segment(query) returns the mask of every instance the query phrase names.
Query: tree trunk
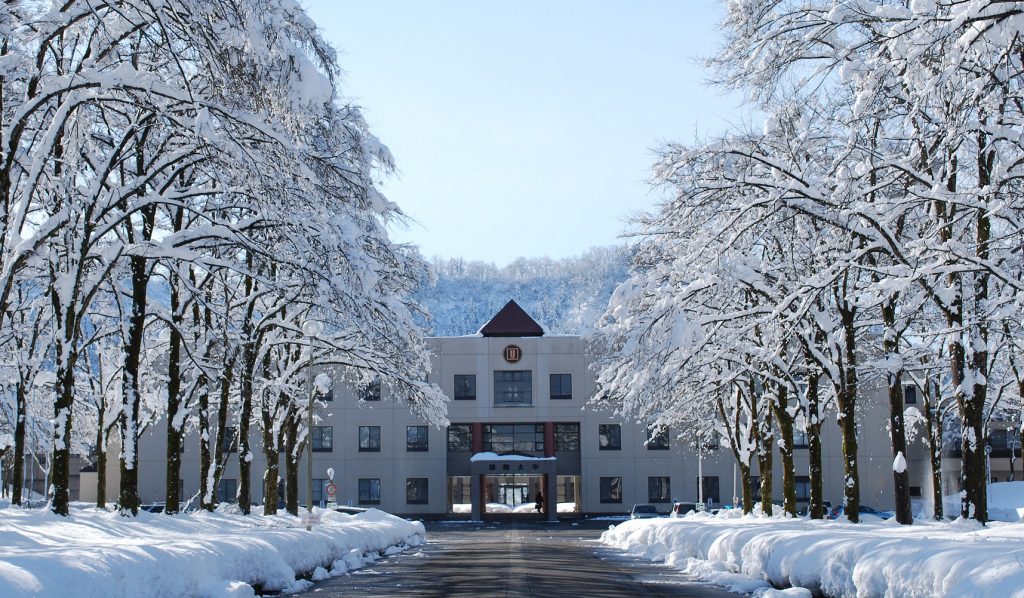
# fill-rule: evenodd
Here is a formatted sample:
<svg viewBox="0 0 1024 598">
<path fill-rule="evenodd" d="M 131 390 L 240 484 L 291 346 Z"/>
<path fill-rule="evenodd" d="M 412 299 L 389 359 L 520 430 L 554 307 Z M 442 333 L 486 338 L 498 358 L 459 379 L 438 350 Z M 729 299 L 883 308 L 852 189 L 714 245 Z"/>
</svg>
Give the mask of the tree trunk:
<svg viewBox="0 0 1024 598">
<path fill-rule="evenodd" d="M 74 365 L 78 355 L 73 351 L 68 351 L 64 357 L 59 357 L 56 368 L 56 389 L 57 395 L 54 407 L 53 455 L 51 469 L 53 492 L 51 508 L 55 514 L 68 516 L 70 499 L 69 492 L 71 444 L 72 440 L 72 414 L 74 398 Z M 57 355 L 62 353 L 62 342 L 57 342 Z M 65 336 L 64 342 L 70 342 Z"/>
<path fill-rule="evenodd" d="M 842 435 L 842 448 L 844 468 L 844 506 L 847 519 L 853 523 L 859 522 L 859 474 L 857 452 L 858 448 L 856 415 L 857 381 L 855 348 L 856 342 L 854 323 L 854 310 L 850 308 L 840 308 L 840 313 L 844 337 L 843 362 L 840 370 L 842 379 L 837 390 L 838 415 L 840 428 Z"/>
<path fill-rule="evenodd" d="M 893 472 L 896 513 L 895 517 L 898 523 L 905 525 L 911 525 L 913 521 L 910 492 L 909 475 L 907 468 L 907 446 L 904 421 L 904 399 L 900 372 L 889 376 L 888 394 L 890 410 L 890 430 L 894 463 Z M 899 472 L 895 466 L 896 459 L 903 459 L 903 470 Z"/>
<path fill-rule="evenodd" d="M 24 381 L 19 380 L 16 389 L 16 414 L 13 461 L 14 465 L 13 478 L 12 504 L 21 506 L 24 483 L 24 464 L 26 436 L 25 423 L 27 406 L 26 387 Z"/>
<path fill-rule="evenodd" d="M 212 456 L 210 446 L 211 442 L 215 442 L 215 435 L 210 425 L 210 416 L 209 391 L 205 380 L 201 380 L 198 390 L 200 443 L 199 441 L 200 459 L 200 487 L 199 492 L 200 498 L 199 508 L 205 510 L 212 510 L 213 497 L 211 488 L 213 473 Z"/>
<path fill-rule="evenodd" d="M 224 449 L 226 439 L 225 435 L 226 429 L 231 386 L 233 382 L 234 366 L 234 358 L 229 358 L 225 364 L 224 370 L 220 382 L 220 392 L 217 419 L 217 432 L 214 447 L 215 460 L 213 465 L 214 473 L 212 482 L 213 498 L 208 506 L 208 511 L 213 511 L 217 504 L 216 490 L 220 480 L 225 462 Z"/>
<path fill-rule="evenodd" d="M 279 472 L 280 455 L 278 449 L 279 439 L 275 438 L 274 429 L 274 419 L 275 411 L 272 407 L 270 399 L 270 391 L 264 389 L 261 409 L 263 450 L 266 464 L 264 474 L 263 495 L 264 515 L 277 515 L 277 490 L 280 477 Z M 269 375 L 269 366 L 270 356 L 269 351 L 263 363 L 264 376 Z M 281 401 L 287 400 L 287 396 L 279 395 Z"/>
<path fill-rule="evenodd" d="M 907 445 L 904 416 L 904 396 L 900 370 L 888 374 L 889 424 L 892 454 L 894 461 L 893 471 L 896 518 L 897 522 L 904 525 L 912 525 L 913 519 L 910 492 L 909 473 L 907 469 Z M 896 328 L 896 300 L 888 300 L 882 307 L 884 331 L 883 338 L 883 355 L 888 360 L 896 357 L 898 353 L 900 336 Z M 902 471 L 896 469 L 896 460 L 902 460 Z"/>
<path fill-rule="evenodd" d="M 201 369 L 198 375 L 197 386 L 199 410 L 200 452 L 200 499 L 199 508 L 205 510 L 212 510 L 214 501 L 213 491 L 214 473 L 211 444 L 216 442 L 216 435 L 211 426 L 209 381 Z M 193 302 L 192 310 L 193 326 L 195 331 L 194 338 L 201 338 L 212 333 L 212 311 L 209 306 L 209 294 L 207 294 L 207 305 L 201 310 L 198 299 Z M 189 272 L 190 283 L 193 288 L 197 287 L 194 270 L 190 267 Z M 204 341 L 207 348 L 204 352 L 204 358 L 210 358 L 210 343 L 208 339 Z"/>
<path fill-rule="evenodd" d="M 933 519 L 940 522 L 944 517 L 943 491 L 941 473 L 941 466 L 943 439 L 942 413 L 938 405 L 938 393 L 933 396 L 932 391 L 934 387 L 931 381 L 926 378 L 924 391 L 925 425 L 926 440 L 928 445 L 930 469 L 932 483 Z"/>
<path fill-rule="evenodd" d="M 98 412 L 98 421 L 96 443 L 96 449 L 97 457 L 96 461 L 97 477 L 97 485 L 96 489 L 97 493 L 96 506 L 101 509 L 106 509 L 106 464 L 107 460 L 106 439 L 105 402 L 101 396 Z"/>
<path fill-rule="evenodd" d="M 739 462 L 740 477 L 742 485 L 742 495 L 743 513 L 746 514 L 752 513 L 754 508 L 754 499 L 750 485 L 751 469 L 749 464 L 745 463 Z"/>
<path fill-rule="evenodd" d="M 181 487 L 180 483 L 181 465 L 181 456 L 183 445 L 183 431 L 187 414 L 182 411 L 184 407 L 181 392 L 181 351 L 182 339 L 181 328 L 183 321 L 180 303 L 180 281 L 174 268 L 169 268 L 169 299 L 170 321 L 168 357 L 166 452 L 166 474 L 165 514 L 177 514 L 180 510 Z M 184 212 L 182 208 L 177 208 L 172 216 L 173 231 L 182 230 Z"/>
<path fill-rule="evenodd" d="M 808 442 L 809 464 L 810 492 L 809 514 L 812 519 L 822 519 L 828 515 L 824 509 L 823 500 L 823 471 L 821 437 L 821 423 L 819 415 L 819 378 L 815 370 L 808 378 L 806 426 L 806 431 Z"/>
<path fill-rule="evenodd" d="M 248 515 L 251 510 L 251 464 L 253 457 L 249 439 L 249 431 L 253 408 L 252 400 L 253 382 L 254 348 L 249 341 L 243 349 L 242 376 L 240 382 L 240 406 L 238 434 L 239 483 L 238 504 L 242 513 Z"/>
<path fill-rule="evenodd" d="M 180 353 L 181 349 L 180 318 L 176 318 L 179 306 L 178 288 L 172 275 L 170 294 L 170 306 L 172 321 L 170 332 L 168 359 L 166 450 L 166 475 L 165 514 L 177 514 L 180 510 L 179 498 L 181 489 L 180 482 L 182 438 L 182 430 L 184 423 L 184 414 L 179 413 L 182 408 L 180 392 Z"/>
<path fill-rule="evenodd" d="M 975 519 L 983 524 L 988 521 L 987 504 L 987 493 L 989 476 L 984 449 L 985 410 L 987 398 L 989 328 L 986 320 L 989 301 L 990 274 L 983 269 L 973 275 L 974 279 L 972 303 L 975 316 L 972 333 L 967 343 L 971 350 L 970 365 L 971 369 L 972 391 L 963 414 L 965 431 L 970 430 L 974 442 L 965 442 L 962 469 L 965 473 L 965 508 L 973 504 Z M 991 183 L 995 152 L 991 149 L 990 138 L 982 127 L 977 134 L 977 144 L 979 152 L 977 156 L 978 189 L 987 189 Z M 979 264 L 987 263 L 990 257 L 991 223 L 988 207 L 978 207 L 975 213 L 975 252 Z M 979 198 L 988 204 L 990 197 L 983 195 Z M 986 124 L 986 118 L 981 123 Z"/>
<path fill-rule="evenodd" d="M 769 516 L 773 515 L 773 454 L 772 419 L 769 413 L 765 413 L 764 419 L 759 425 L 760 429 L 758 435 L 758 461 L 760 480 L 760 496 L 762 513 Z"/>
<path fill-rule="evenodd" d="M 290 407 L 288 416 L 285 425 L 285 446 L 286 452 L 285 465 L 286 483 L 285 487 L 286 493 L 285 499 L 287 512 L 298 517 L 298 500 L 299 490 L 298 486 L 299 468 L 299 462 L 298 453 L 301 449 L 297 442 L 298 430 L 297 414 L 294 407 Z"/>
<path fill-rule="evenodd" d="M 238 505 L 242 513 L 248 515 L 251 509 L 251 464 L 253 457 L 249 440 L 249 431 L 253 408 L 253 379 L 255 371 L 256 347 L 253 326 L 254 293 L 255 287 L 253 277 L 246 275 L 244 279 L 244 290 L 247 301 L 247 307 L 242 325 L 242 367 L 239 392 L 240 408 L 238 427 L 239 433 L 238 447 L 239 473 Z M 251 272 L 253 262 L 251 253 L 247 258 L 247 266 Z"/>
<path fill-rule="evenodd" d="M 793 456 L 793 432 L 794 418 L 788 413 L 788 387 L 780 384 L 778 388 L 778 399 L 771 404 L 777 422 L 781 438 L 778 447 L 782 459 L 783 479 L 783 509 L 794 518 L 797 512 L 795 490 L 795 468 Z"/>
</svg>

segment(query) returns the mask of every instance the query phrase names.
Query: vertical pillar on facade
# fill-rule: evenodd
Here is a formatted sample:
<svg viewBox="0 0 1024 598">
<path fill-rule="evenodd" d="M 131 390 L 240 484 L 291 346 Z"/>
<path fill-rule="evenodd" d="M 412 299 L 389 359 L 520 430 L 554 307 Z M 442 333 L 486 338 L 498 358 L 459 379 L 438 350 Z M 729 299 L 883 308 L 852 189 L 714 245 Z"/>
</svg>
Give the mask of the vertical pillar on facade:
<svg viewBox="0 0 1024 598">
<path fill-rule="evenodd" d="M 545 510 L 548 521 L 557 521 L 557 475 L 554 472 L 544 475 L 545 487 Z"/>
<path fill-rule="evenodd" d="M 481 484 L 483 476 L 479 474 L 471 474 L 471 519 L 475 521 L 482 521 L 482 516 L 483 494 Z"/>
<path fill-rule="evenodd" d="M 473 454 L 483 452 L 483 424 L 479 422 L 471 423 L 471 446 Z"/>
<path fill-rule="evenodd" d="M 544 451 L 545 457 L 555 457 L 555 445 L 554 422 L 544 422 L 543 426 L 544 440 Z"/>
</svg>

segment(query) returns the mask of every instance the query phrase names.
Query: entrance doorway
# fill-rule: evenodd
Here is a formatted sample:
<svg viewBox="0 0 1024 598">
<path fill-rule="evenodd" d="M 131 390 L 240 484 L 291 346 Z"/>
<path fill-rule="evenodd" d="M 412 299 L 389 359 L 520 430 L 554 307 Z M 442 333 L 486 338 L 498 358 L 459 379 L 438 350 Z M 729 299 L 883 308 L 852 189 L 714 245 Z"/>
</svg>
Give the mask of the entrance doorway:
<svg viewBox="0 0 1024 598">
<path fill-rule="evenodd" d="M 537 513 L 536 506 L 537 493 L 543 488 L 543 476 L 537 475 L 511 474 L 502 475 L 484 475 L 483 488 L 487 513 Z"/>
</svg>

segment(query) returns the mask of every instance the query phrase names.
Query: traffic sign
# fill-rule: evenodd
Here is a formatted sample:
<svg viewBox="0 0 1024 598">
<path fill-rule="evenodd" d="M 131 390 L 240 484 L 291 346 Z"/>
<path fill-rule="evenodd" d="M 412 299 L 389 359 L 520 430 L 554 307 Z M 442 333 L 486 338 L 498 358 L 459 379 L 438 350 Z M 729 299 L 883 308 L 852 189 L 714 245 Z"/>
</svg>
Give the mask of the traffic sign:
<svg viewBox="0 0 1024 598">
<path fill-rule="evenodd" d="M 326 485 L 325 490 L 328 496 L 332 502 L 337 490 L 336 485 L 332 482 L 330 482 Z"/>
</svg>

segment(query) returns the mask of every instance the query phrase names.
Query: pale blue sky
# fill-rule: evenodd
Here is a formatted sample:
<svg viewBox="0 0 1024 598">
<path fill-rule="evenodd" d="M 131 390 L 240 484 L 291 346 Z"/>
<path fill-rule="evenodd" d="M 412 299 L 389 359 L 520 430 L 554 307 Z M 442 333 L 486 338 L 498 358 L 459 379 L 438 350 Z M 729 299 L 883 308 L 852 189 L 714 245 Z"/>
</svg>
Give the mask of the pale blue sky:
<svg viewBox="0 0 1024 598">
<path fill-rule="evenodd" d="M 393 230 L 393 238 L 418 244 L 425 256 L 461 257 L 505 264 L 518 257 L 579 255 L 590 246 L 616 244 L 629 215 L 650 207 L 655 199 L 646 181 L 654 158 L 653 149 L 666 140 L 692 141 L 695 136 L 719 133 L 742 121 L 738 98 L 707 87 L 701 61 L 721 44 L 717 25 L 724 10 L 716 0 L 529 0 L 498 2 L 462 0 L 305 0 L 310 13 L 337 48 L 346 74 L 345 93 L 362 108 L 373 130 L 395 155 L 400 173 L 384 183 L 384 192 L 415 220 L 408 228 Z"/>
</svg>

